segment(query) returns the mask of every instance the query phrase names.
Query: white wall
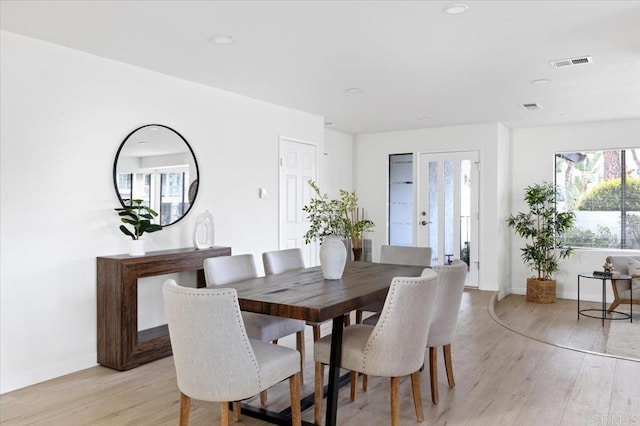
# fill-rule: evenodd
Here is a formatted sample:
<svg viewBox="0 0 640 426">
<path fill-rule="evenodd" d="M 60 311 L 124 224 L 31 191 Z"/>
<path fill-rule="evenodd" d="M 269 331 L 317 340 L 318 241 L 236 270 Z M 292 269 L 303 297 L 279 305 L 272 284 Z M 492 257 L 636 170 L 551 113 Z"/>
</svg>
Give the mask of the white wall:
<svg viewBox="0 0 640 426">
<path fill-rule="evenodd" d="M 497 232 L 495 236 L 496 242 L 497 240 L 495 257 L 502 260 L 497 267 L 497 279 L 499 286 L 499 300 L 511 292 L 511 262 L 509 262 L 511 250 L 511 230 L 505 224 L 505 219 L 509 216 L 510 201 L 511 177 L 514 171 L 514 168 L 510 161 L 512 145 L 511 144 L 511 131 L 503 125 L 498 125 L 498 129 L 497 142 L 498 146 L 497 150 L 496 163 L 500 165 L 497 169 L 497 187 L 495 201 L 497 214 L 494 219 Z M 490 238 L 494 237 L 489 234 Z"/>
<path fill-rule="evenodd" d="M 280 135 L 317 144 L 322 151 L 324 134 L 323 118 L 215 89 L 2 31 L 0 36 L 1 68 L 1 126 L 0 339 L 0 393 L 96 365 L 96 257 L 124 253 L 128 251 L 128 240 L 118 229 L 118 218 L 113 208 L 119 206 L 112 184 L 112 163 L 118 147 L 127 134 L 142 124 L 159 123 L 175 128 L 189 141 L 199 161 L 201 187 L 191 215 L 175 225 L 146 237 L 148 251 L 191 246 L 195 215 L 207 209 L 214 213 L 217 245 L 231 246 L 234 253 L 259 253 L 278 248 L 278 198 L 259 199 L 258 188 L 266 188 L 273 194 L 278 194 L 278 144 Z"/>
<path fill-rule="evenodd" d="M 354 138 L 352 135 L 334 130 L 325 129 L 324 149 L 322 153 L 323 165 L 322 169 L 324 181 L 322 184 L 321 190 L 333 198 L 339 197 L 339 189 L 350 191 L 353 189 L 353 152 Z"/>
<path fill-rule="evenodd" d="M 369 216 L 377 225 L 374 232 L 368 234 L 372 240 L 374 261 L 379 260 L 379 247 L 387 242 L 388 230 L 385 226 L 388 221 L 388 154 L 408 153 L 463 151 L 479 150 L 481 163 L 480 176 L 480 239 L 479 256 L 480 264 L 479 285 L 481 289 L 496 291 L 507 286 L 498 281 L 507 278 L 505 273 L 508 269 L 508 260 L 504 255 L 505 251 L 498 234 L 504 241 L 506 233 L 506 223 L 500 218 L 505 214 L 503 202 L 507 194 L 508 182 L 506 178 L 508 174 L 508 132 L 500 123 L 472 125 L 357 135 L 355 149 L 355 187 L 360 199 L 360 205 L 368 210 Z"/>
<path fill-rule="evenodd" d="M 543 181 L 554 182 L 555 153 L 565 151 L 597 150 L 608 148 L 628 148 L 640 146 L 640 119 L 626 120 L 516 129 L 512 130 L 512 162 L 511 211 L 515 213 L 527 209 L 526 205 L 522 198 L 524 189 L 527 185 Z M 631 254 L 638 255 L 638 251 L 579 249 L 573 256 L 560 262 L 560 272 L 555 275 L 557 282 L 557 297 L 573 299 L 577 297 L 577 273 L 601 269 L 607 254 Z M 533 274 L 520 262 L 520 248 L 524 242 L 512 233 L 511 252 L 511 293 L 526 294 L 526 278 Z M 594 281 L 581 286 L 581 299 L 601 301 L 601 283 Z M 611 289 L 608 285 L 608 299 L 612 300 Z"/>
</svg>

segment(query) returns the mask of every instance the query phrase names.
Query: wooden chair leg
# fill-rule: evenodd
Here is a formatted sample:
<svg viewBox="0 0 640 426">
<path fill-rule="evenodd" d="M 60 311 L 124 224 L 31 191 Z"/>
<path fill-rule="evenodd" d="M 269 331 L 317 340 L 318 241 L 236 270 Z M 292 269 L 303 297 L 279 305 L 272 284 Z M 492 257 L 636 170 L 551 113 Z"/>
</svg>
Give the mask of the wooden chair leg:
<svg viewBox="0 0 640 426">
<path fill-rule="evenodd" d="M 429 347 L 429 363 L 430 379 L 431 397 L 433 404 L 438 404 L 439 400 L 438 389 L 437 366 L 437 348 L 433 347 Z"/>
<path fill-rule="evenodd" d="M 260 393 L 260 403 L 263 407 L 264 406 L 267 404 L 267 391 L 265 390 L 261 392 Z"/>
<path fill-rule="evenodd" d="M 355 317 L 356 324 L 362 324 L 363 311 L 359 310 L 356 310 L 356 319 Z"/>
<path fill-rule="evenodd" d="M 273 344 L 278 344 L 278 339 L 275 339 L 273 340 L 272 341 Z"/>
<path fill-rule="evenodd" d="M 304 330 L 296 333 L 296 348 L 300 354 L 300 381 L 301 385 L 304 384 L 304 375 L 305 353 L 305 345 Z"/>
<path fill-rule="evenodd" d="M 350 312 L 349 314 L 345 314 L 344 319 L 344 326 L 347 327 L 351 325 L 351 319 Z"/>
<path fill-rule="evenodd" d="M 443 346 L 443 350 L 445 367 L 449 386 L 451 388 L 455 387 L 455 383 L 452 365 L 451 350 L 451 346 L 452 345 L 448 344 Z"/>
<path fill-rule="evenodd" d="M 323 387 L 324 365 L 319 362 L 315 362 L 315 375 L 314 398 L 314 422 L 317 426 L 321 424 L 322 416 L 322 403 L 324 395 L 323 394 Z"/>
<path fill-rule="evenodd" d="M 312 326 L 313 332 L 313 338 L 314 342 L 318 341 L 321 337 L 320 332 L 320 326 L 318 325 L 314 325 Z"/>
<path fill-rule="evenodd" d="M 608 313 L 610 313 L 615 309 L 616 309 L 620 302 L 618 299 L 615 299 L 611 304 L 607 310 Z"/>
<path fill-rule="evenodd" d="M 352 371 L 351 370 L 350 377 L 350 385 L 351 389 L 350 390 L 350 398 L 351 402 L 355 401 L 357 396 L 358 373 L 359 372 Z"/>
<path fill-rule="evenodd" d="M 241 408 L 240 403 L 239 401 L 235 401 L 232 403 L 233 411 L 233 418 L 234 422 L 239 422 L 241 419 Z"/>
<path fill-rule="evenodd" d="M 221 426 L 228 426 L 229 424 L 229 415 L 228 402 L 222 402 L 221 404 L 220 402 L 221 414 Z"/>
<path fill-rule="evenodd" d="M 391 383 L 390 390 L 391 394 L 390 398 L 391 404 L 391 426 L 400 426 L 399 405 L 399 377 L 391 377 Z"/>
<path fill-rule="evenodd" d="M 364 392 L 366 392 L 368 388 L 368 375 L 364 374 L 363 375 L 363 383 L 362 387 Z"/>
<path fill-rule="evenodd" d="M 411 375 L 412 390 L 414 405 L 417 419 L 420 423 L 424 421 L 424 417 L 422 399 L 420 383 L 420 376 L 421 374 L 419 370 Z"/>
<path fill-rule="evenodd" d="M 186 426 L 189 424 L 190 406 L 190 397 L 181 392 L 180 416 L 179 422 L 180 426 Z"/>
<path fill-rule="evenodd" d="M 289 378 L 290 389 L 291 409 L 291 417 L 293 426 L 301 426 L 301 412 L 300 389 L 300 373 L 297 373 Z"/>
</svg>

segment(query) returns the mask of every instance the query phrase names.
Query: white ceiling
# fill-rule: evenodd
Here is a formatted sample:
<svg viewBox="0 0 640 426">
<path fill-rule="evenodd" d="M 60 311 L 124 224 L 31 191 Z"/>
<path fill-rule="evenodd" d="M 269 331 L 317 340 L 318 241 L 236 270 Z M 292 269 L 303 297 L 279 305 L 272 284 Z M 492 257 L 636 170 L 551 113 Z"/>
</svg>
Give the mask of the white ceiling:
<svg viewBox="0 0 640 426">
<path fill-rule="evenodd" d="M 470 8 L 465 15 L 445 15 L 442 7 L 453 2 L 431 1 L 69 1 L 0 1 L 0 21 L 3 29 L 270 102 L 324 116 L 339 131 L 362 133 L 484 122 L 500 122 L 513 127 L 640 117 L 640 1 L 466 1 Z M 548 61 L 591 55 L 592 63 L 554 70 Z M 208 41 L 213 35 L 231 35 L 236 42 L 222 46 Z M 538 102 L 544 109 L 527 112 L 520 104 Z M 362 94 L 348 94 L 345 88 L 362 88 Z M 534 79 L 549 79 L 547 85 L 530 84 Z"/>
</svg>

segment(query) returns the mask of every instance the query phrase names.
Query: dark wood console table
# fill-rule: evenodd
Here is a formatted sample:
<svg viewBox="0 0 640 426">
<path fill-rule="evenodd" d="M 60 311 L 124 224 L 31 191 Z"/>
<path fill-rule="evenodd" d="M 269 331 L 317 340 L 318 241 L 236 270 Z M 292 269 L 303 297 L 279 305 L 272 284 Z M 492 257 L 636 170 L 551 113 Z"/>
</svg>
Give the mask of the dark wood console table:
<svg viewBox="0 0 640 426">
<path fill-rule="evenodd" d="M 163 325 L 138 332 L 138 278 L 187 271 L 198 271 L 197 285 L 202 288 L 205 284 L 203 269 L 203 260 L 210 257 L 231 255 L 231 247 L 213 247 L 206 249 L 198 250 L 190 248 L 149 252 L 143 257 L 132 257 L 128 255 L 120 255 L 97 258 L 97 362 L 104 366 L 119 370 L 127 370 L 147 362 L 171 355 L 171 349 L 167 326 Z"/>
</svg>

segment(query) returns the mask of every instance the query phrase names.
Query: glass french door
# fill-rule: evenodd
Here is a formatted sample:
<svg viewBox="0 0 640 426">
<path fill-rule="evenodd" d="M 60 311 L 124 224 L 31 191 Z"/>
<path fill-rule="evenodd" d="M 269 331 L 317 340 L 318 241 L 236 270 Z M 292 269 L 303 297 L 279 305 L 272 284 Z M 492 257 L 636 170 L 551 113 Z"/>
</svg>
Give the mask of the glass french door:
<svg viewBox="0 0 640 426">
<path fill-rule="evenodd" d="M 418 182 L 418 199 L 417 238 L 418 246 L 428 246 L 432 248 L 432 265 L 447 264 L 455 258 L 464 260 L 469 266 L 466 286 L 478 286 L 478 243 L 479 209 L 478 204 L 479 178 L 479 156 L 477 151 L 470 152 L 424 153 L 419 155 Z"/>
</svg>

